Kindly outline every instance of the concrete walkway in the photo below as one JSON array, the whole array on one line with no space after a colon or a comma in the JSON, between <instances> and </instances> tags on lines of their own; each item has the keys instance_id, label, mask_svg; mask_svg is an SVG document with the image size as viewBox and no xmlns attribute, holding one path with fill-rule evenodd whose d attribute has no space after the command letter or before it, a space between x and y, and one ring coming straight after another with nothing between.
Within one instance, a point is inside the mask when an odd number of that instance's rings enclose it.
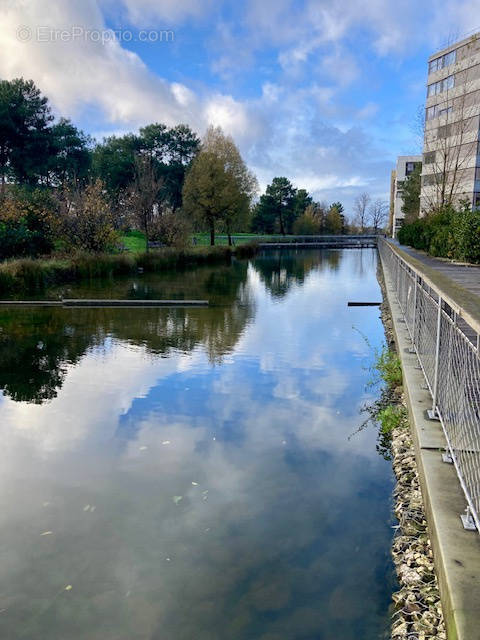
<instances>
[{"instance_id":1,"label":"concrete walkway","mask_svg":"<svg viewBox=\"0 0 480 640\"><path fill-rule=\"evenodd\" d=\"M480 265L468 265L454 262L429 256L423 252L414 249L404 245L400 245L396 240L390 240L391 243L396 245L403 251L428 267L432 268L449 278L462 287L471 293L480 296Z\"/></svg>"}]
</instances>

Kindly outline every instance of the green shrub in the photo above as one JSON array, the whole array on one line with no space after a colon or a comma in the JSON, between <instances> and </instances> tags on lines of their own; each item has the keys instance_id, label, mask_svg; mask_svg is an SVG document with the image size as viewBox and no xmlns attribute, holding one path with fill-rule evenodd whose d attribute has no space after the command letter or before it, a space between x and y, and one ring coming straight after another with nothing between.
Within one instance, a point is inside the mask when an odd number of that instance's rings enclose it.
<instances>
[{"instance_id":1,"label":"green shrub","mask_svg":"<svg viewBox=\"0 0 480 640\"><path fill-rule=\"evenodd\" d=\"M375 359L374 368L378 373L383 381L387 384L390 389L393 389L402 385L403 378L400 358L398 357L396 353L385 346L382 350L376 353Z\"/></svg>"},{"instance_id":2,"label":"green shrub","mask_svg":"<svg viewBox=\"0 0 480 640\"><path fill-rule=\"evenodd\" d=\"M31 190L16 187L12 187L10 191L0 200L0 259L5 259L13 257L34 256L51 253L54 245L55 207L50 195L45 191L39 189Z\"/></svg>"},{"instance_id":3,"label":"green shrub","mask_svg":"<svg viewBox=\"0 0 480 640\"><path fill-rule=\"evenodd\" d=\"M407 410L401 405L396 405L390 404L379 411L376 417L377 420L380 424L381 435L386 436L391 436L392 432L406 422L407 416Z\"/></svg>"},{"instance_id":4,"label":"green shrub","mask_svg":"<svg viewBox=\"0 0 480 640\"><path fill-rule=\"evenodd\" d=\"M480 263L480 211L471 209L469 203L465 203L456 209L449 206L434 212L409 224L405 224L399 231L398 238L400 242L426 252L437 257L444 257L474 263Z\"/></svg>"}]
</instances>

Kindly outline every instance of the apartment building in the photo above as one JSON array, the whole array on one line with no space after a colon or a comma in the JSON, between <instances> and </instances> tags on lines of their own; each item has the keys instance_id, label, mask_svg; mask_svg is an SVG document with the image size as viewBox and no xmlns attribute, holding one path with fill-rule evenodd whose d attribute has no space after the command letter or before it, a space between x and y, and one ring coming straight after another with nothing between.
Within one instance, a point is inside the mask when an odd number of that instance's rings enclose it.
<instances>
[{"instance_id":1,"label":"apartment building","mask_svg":"<svg viewBox=\"0 0 480 640\"><path fill-rule=\"evenodd\" d=\"M390 201L391 221L391 235L395 238L404 221L405 216L402 210L403 204L403 185L408 176L414 171L417 166L422 164L422 156L418 155L413 155L409 156L398 156L397 161L396 168L391 175Z\"/></svg>"},{"instance_id":2,"label":"apartment building","mask_svg":"<svg viewBox=\"0 0 480 640\"><path fill-rule=\"evenodd\" d=\"M450 203L457 204L465 199L474 207L480 206L480 154L479 150L480 114L480 32L445 48L431 56L428 61L428 74L423 155L422 180L420 203L421 215L437 206Z\"/></svg>"}]
</instances>

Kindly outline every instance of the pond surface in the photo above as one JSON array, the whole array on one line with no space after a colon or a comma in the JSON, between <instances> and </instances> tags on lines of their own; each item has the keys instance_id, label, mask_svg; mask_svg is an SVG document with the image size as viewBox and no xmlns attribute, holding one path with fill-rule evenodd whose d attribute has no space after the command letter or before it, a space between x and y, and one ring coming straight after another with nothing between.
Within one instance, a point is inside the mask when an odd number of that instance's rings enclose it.
<instances>
[{"instance_id":1,"label":"pond surface","mask_svg":"<svg viewBox=\"0 0 480 640\"><path fill-rule=\"evenodd\" d=\"M365 419L358 410L377 393L368 387L373 348L383 342L378 308L347 308L347 300L378 300L381 294L376 279L376 254L374 250L268 252L253 260L177 274L148 276L68 289L73 297L149 297L208 298L215 306L202 309L0 309L0 528L0 639L5 640L372 640L386 637L393 576L390 559L392 474L390 464L377 454L375 428L366 429L351 437Z\"/></svg>"}]
</instances>

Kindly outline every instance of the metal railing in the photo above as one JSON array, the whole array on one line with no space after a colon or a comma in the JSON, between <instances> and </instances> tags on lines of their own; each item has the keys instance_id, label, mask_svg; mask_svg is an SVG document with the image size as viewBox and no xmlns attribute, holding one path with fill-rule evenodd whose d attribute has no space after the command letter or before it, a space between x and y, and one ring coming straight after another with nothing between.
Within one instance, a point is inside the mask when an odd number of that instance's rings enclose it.
<instances>
[{"instance_id":1,"label":"metal railing","mask_svg":"<svg viewBox=\"0 0 480 640\"><path fill-rule=\"evenodd\" d=\"M413 349L417 356L432 398L432 409L428 412L430 418L440 420L447 443L447 453L443 460L453 463L468 504L466 515L461 515L465 528L480 530L480 323L463 312L461 308L425 276L399 255L387 241L379 239L378 246L384 267L388 272L412 342Z\"/></svg>"}]
</instances>

